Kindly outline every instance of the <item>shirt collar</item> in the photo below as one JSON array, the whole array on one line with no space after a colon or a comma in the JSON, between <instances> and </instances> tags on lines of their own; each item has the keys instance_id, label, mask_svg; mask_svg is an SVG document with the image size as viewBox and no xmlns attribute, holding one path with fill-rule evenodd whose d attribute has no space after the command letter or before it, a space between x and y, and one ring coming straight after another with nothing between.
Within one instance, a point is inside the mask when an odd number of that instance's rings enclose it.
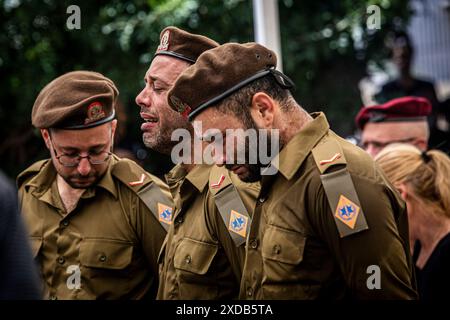
<instances>
[{"instance_id":1,"label":"shirt collar","mask_svg":"<svg viewBox=\"0 0 450 320\"><path fill-rule=\"evenodd\" d=\"M114 156L112 156L109 162L107 170L101 179L98 183L97 186L101 187L111 193L116 200L118 198L116 185L112 175L112 169L117 162L118 162L118 158Z\"/></svg>"},{"instance_id":2,"label":"shirt collar","mask_svg":"<svg viewBox=\"0 0 450 320\"><path fill-rule=\"evenodd\" d=\"M311 113L313 120L307 124L290 140L277 156L272 163L276 163L277 160L279 165L275 165L286 179L290 180L298 170L312 149L329 130L330 129L329 124L324 113L320 112L315 113Z\"/></svg>"},{"instance_id":3,"label":"shirt collar","mask_svg":"<svg viewBox=\"0 0 450 320\"><path fill-rule=\"evenodd\" d=\"M209 165L205 165L201 164L195 165L191 171L187 172L185 168L180 164L178 164L165 176L167 184L171 186L181 182L185 180L189 181L199 192L203 191L209 180L210 169L213 166Z\"/></svg>"},{"instance_id":4,"label":"shirt collar","mask_svg":"<svg viewBox=\"0 0 450 320\"><path fill-rule=\"evenodd\" d=\"M33 192L34 195L39 198L43 196L51 187L56 178L57 173L55 168L50 158L47 163L44 164L40 172L28 182L27 182L25 186L26 188L33 187L36 189ZM101 187L109 192L117 199L117 189L112 176L111 171L113 166L117 161L115 157L111 157L107 170L101 179L97 184L97 186ZM85 192L86 196L92 192Z\"/></svg>"},{"instance_id":5,"label":"shirt collar","mask_svg":"<svg viewBox=\"0 0 450 320\"><path fill-rule=\"evenodd\" d=\"M56 171L51 160L52 159L48 159L46 163L43 165L41 170L30 180L24 185L26 189L32 187L35 189L31 192L37 197L41 197L51 186L56 177Z\"/></svg>"},{"instance_id":6,"label":"shirt collar","mask_svg":"<svg viewBox=\"0 0 450 320\"><path fill-rule=\"evenodd\" d=\"M212 166L210 165L198 164L200 165L195 165L195 167L187 174L186 178L199 192L203 192L204 188L207 186L209 179L210 171Z\"/></svg>"}]
</instances>

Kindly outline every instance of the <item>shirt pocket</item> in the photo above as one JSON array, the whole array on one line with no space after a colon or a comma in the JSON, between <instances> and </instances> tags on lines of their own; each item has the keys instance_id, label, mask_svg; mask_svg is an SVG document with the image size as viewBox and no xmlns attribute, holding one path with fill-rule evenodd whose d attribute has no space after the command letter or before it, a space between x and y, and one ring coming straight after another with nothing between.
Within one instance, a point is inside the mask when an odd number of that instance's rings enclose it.
<instances>
[{"instance_id":1,"label":"shirt pocket","mask_svg":"<svg viewBox=\"0 0 450 320\"><path fill-rule=\"evenodd\" d=\"M124 241L108 239L96 239L90 238L88 239L83 239L80 246L80 261L83 266L90 268L116 270L121 270L129 266L132 260L133 248L133 243Z\"/></svg>"},{"instance_id":2,"label":"shirt pocket","mask_svg":"<svg viewBox=\"0 0 450 320\"><path fill-rule=\"evenodd\" d=\"M215 272L209 272L214 259L218 251L218 246L214 244L199 241L187 238L184 238L177 247L174 257L174 266L176 270L180 292L180 299L216 299L218 292L218 286Z\"/></svg>"},{"instance_id":3,"label":"shirt pocket","mask_svg":"<svg viewBox=\"0 0 450 320\"><path fill-rule=\"evenodd\" d=\"M265 281L271 282L284 281L293 281L297 280L298 274L298 267L302 262L304 255L306 241L306 237L302 234L298 232L278 227L270 224L265 231L261 250L266 277Z\"/></svg>"},{"instance_id":4,"label":"shirt pocket","mask_svg":"<svg viewBox=\"0 0 450 320\"><path fill-rule=\"evenodd\" d=\"M215 256L218 250L218 246L217 245L199 241L187 238L186 238L181 241L178 247L175 254L174 260L174 264L175 268L181 270L192 273L200 275L204 275L208 271Z\"/></svg>"}]
</instances>

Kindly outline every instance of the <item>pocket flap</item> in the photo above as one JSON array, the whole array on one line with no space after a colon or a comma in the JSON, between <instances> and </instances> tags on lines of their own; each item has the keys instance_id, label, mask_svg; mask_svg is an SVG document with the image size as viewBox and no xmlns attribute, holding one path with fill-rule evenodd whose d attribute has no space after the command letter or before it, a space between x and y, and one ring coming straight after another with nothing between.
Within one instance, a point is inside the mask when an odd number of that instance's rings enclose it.
<instances>
[{"instance_id":1,"label":"pocket flap","mask_svg":"<svg viewBox=\"0 0 450 320\"><path fill-rule=\"evenodd\" d=\"M95 268L118 269L122 269L130 264L132 257L133 247L132 243L122 241L106 239L83 239L80 246L80 260L82 265Z\"/></svg>"},{"instance_id":2,"label":"pocket flap","mask_svg":"<svg viewBox=\"0 0 450 320\"><path fill-rule=\"evenodd\" d=\"M174 268L194 273L203 275L207 272L218 250L218 246L216 245L185 238L181 242L178 246L174 258Z\"/></svg>"},{"instance_id":3,"label":"pocket flap","mask_svg":"<svg viewBox=\"0 0 450 320\"><path fill-rule=\"evenodd\" d=\"M263 258L267 259L295 265L300 263L302 260L305 246L306 238L305 236L297 232L270 225L269 225L266 230L264 235L262 249L262 254Z\"/></svg>"}]
</instances>

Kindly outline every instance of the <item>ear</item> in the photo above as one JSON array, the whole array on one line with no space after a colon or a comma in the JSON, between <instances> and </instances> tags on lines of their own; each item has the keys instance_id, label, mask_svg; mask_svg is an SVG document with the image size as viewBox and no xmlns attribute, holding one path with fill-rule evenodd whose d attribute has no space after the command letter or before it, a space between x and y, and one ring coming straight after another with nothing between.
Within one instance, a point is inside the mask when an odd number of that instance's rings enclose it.
<instances>
[{"instance_id":1,"label":"ear","mask_svg":"<svg viewBox=\"0 0 450 320\"><path fill-rule=\"evenodd\" d=\"M252 98L251 105L251 114L254 121L258 128L269 129L273 127L274 120L275 114L278 108L278 105L270 96L263 92L259 92L254 94Z\"/></svg>"},{"instance_id":2,"label":"ear","mask_svg":"<svg viewBox=\"0 0 450 320\"><path fill-rule=\"evenodd\" d=\"M51 149L50 138L50 134L48 130L46 129L40 129L41 134L45 142L46 146L49 150Z\"/></svg>"},{"instance_id":3,"label":"ear","mask_svg":"<svg viewBox=\"0 0 450 320\"><path fill-rule=\"evenodd\" d=\"M427 142L423 139L417 138L419 139L415 140L414 145L419 149L422 151L426 151L428 147L428 146Z\"/></svg>"},{"instance_id":4,"label":"ear","mask_svg":"<svg viewBox=\"0 0 450 320\"><path fill-rule=\"evenodd\" d=\"M117 126L117 119L114 119L111 123L111 132L113 138L115 135L116 130Z\"/></svg>"},{"instance_id":5,"label":"ear","mask_svg":"<svg viewBox=\"0 0 450 320\"><path fill-rule=\"evenodd\" d=\"M395 186L399 192L405 202L409 195L408 187L403 183L398 183L400 184L396 184Z\"/></svg>"}]
</instances>

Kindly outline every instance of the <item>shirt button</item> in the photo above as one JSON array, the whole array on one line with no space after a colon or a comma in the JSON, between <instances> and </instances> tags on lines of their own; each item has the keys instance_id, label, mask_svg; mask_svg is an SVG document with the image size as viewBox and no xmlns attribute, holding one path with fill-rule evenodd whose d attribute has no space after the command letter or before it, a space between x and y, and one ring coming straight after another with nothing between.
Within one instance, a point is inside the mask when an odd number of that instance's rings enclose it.
<instances>
[{"instance_id":1,"label":"shirt button","mask_svg":"<svg viewBox=\"0 0 450 320\"><path fill-rule=\"evenodd\" d=\"M66 227L69 225L69 221L67 220L63 220L62 223L63 226Z\"/></svg>"},{"instance_id":2,"label":"shirt button","mask_svg":"<svg viewBox=\"0 0 450 320\"><path fill-rule=\"evenodd\" d=\"M181 216L182 217L178 217L175 222L177 224L181 224L183 221L183 217Z\"/></svg>"},{"instance_id":3,"label":"shirt button","mask_svg":"<svg viewBox=\"0 0 450 320\"><path fill-rule=\"evenodd\" d=\"M252 239L254 240L251 240L250 245L251 248L253 249L257 249L258 245L258 241L256 239Z\"/></svg>"},{"instance_id":4,"label":"shirt button","mask_svg":"<svg viewBox=\"0 0 450 320\"><path fill-rule=\"evenodd\" d=\"M258 201L261 203L265 202L266 198L265 197L261 197L261 199L260 197Z\"/></svg>"},{"instance_id":5,"label":"shirt button","mask_svg":"<svg viewBox=\"0 0 450 320\"><path fill-rule=\"evenodd\" d=\"M279 254L281 251L281 246L277 244L273 246L273 253L275 254Z\"/></svg>"},{"instance_id":6,"label":"shirt button","mask_svg":"<svg viewBox=\"0 0 450 320\"><path fill-rule=\"evenodd\" d=\"M253 295L253 289L250 287L248 287L247 290L247 296L252 297Z\"/></svg>"},{"instance_id":7,"label":"shirt button","mask_svg":"<svg viewBox=\"0 0 450 320\"><path fill-rule=\"evenodd\" d=\"M59 256L57 260L59 264L64 264L65 260L65 258L61 256L60 258Z\"/></svg>"},{"instance_id":8,"label":"shirt button","mask_svg":"<svg viewBox=\"0 0 450 320\"><path fill-rule=\"evenodd\" d=\"M191 256L189 255L187 255L185 259L186 264L190 264L192 260Z\"/></svg>"},{"instance_id":9,"label":"shirt button","mask_svg":"<svg viewBox=\"0 0 450 320\"><path fill-rule=\"evenodd\" d=\"M99 261L104 262L107 260L106 254L105 256L104 254L99 257Z\"/></svg>"}]
</instances>

